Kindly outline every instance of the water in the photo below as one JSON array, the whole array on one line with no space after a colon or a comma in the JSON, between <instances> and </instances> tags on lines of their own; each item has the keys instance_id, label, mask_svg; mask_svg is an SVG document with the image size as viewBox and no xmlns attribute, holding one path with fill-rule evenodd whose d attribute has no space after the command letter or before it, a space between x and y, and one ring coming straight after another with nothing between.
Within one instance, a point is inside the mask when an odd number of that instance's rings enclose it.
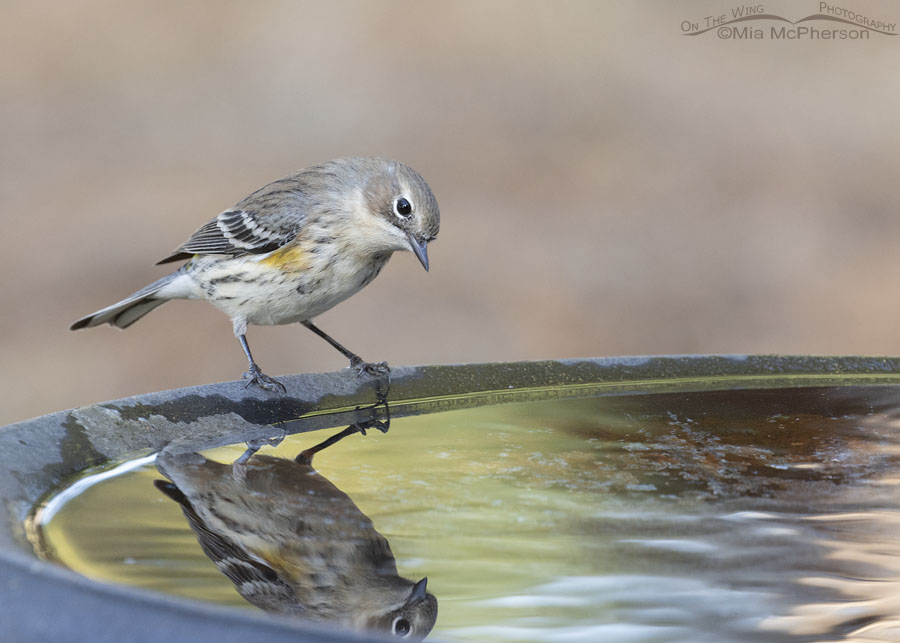
<instances>
[{"instance_id":1,"label":"water","mask_svg":"<svg viewBox=\"0 0 900 643\"><path fill-rule=\"evenodd\" d=\"M315 455L314 468L339 491L308 491L297 482L312 474L298 470L269 497L256 491L257 498L312 517L301 496L328 497L354 515L343 494L362 512L354 520L387 539L396 561L396 576L412 583L424 577L440 608L431 638L454 641L765 641L900 640L900 432L900 388L859 387L721 391L528 402L395 419L388 434L353 435ZM179 505L159 491L152 482L163 478L149 460L91 477L52 500L37 513L43 555L92 578L256 610L204 554ZM294 437L259 453L290 458L330 434L324 431ZM294 577L310 577L309 550L281 543L306 562L294 568ZM243 451L242 445L205 453L212 459L230 463ZM341 549L331 570L350 564ZM315 590L306 582L304 602L316 601Z\"/></svg>"}]
</instances>

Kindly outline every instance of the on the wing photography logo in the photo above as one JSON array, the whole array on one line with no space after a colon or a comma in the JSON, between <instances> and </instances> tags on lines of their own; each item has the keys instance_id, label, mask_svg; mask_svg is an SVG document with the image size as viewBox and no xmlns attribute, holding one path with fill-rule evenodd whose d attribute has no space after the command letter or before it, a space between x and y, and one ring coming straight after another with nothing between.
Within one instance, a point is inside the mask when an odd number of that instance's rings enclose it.
<instances>
[{"instance_id":1,"label":"on the wing photography logo","mask_svg":"<svg viewBox=\"0 0 900 643\"><path fill-rule=\"evenodd\" d=\"M721 40L782 40L786 41L809 40L868 40L875 36L897 36L897 24L881 17L876 17L826 2L818 2L817 12L795 20L767 12L763 4L734 6L728 13L706 16L693 20L682 20L681 25L682 35L697 36L714 33Z\"/></svg>"}]
</instances>

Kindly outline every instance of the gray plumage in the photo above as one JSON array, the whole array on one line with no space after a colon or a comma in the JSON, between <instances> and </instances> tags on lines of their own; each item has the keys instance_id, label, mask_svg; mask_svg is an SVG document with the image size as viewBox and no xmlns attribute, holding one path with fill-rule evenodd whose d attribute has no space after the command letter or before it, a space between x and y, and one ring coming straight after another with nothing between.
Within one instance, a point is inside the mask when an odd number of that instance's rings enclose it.
<instances>
[{"instance_id":1,"label":"gray plumage","mask_svg":"<svg viewBox=\"0 0 900 643\"><path fill-rule=\"evenodd\" d=\"M415 582L399 576L390 545L348 496L312 468L311 461L295 461L256 455L243 465L227 465L211 461L198 454L171 455L164 451L157 459L157 468L173 482L157 481L155 486L179 503L205 554L210 558L247 601L264 610L357 629L372 629L408 635L415 641L425 637L433 627L437 613L437 600L425 590L425 580Z\"/></svg>"}]
</instances>

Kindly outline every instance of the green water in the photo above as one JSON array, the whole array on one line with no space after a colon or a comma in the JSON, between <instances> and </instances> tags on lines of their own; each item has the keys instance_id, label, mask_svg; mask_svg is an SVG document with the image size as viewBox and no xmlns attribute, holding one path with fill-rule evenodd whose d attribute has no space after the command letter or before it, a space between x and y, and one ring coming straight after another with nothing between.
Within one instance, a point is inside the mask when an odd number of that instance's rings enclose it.
<instances>
[{"instance_id":1,"label":"green water","mask_svg":"<svg viewBox=\"0 0 900 643\"><path fill-rule=\"evenodd\" d=\"M900 388L875 386L641 395L518 403L393 420L389 434L354 435L314 456L314 468L351 500L390 544L400 577L415 580L426 576L440 608L432 639L469 641L749 641L885 639L900 635L900 606ZM120 472L91 477L37 514L44 555L88 577L255 610L202 551L179 506L152 485L161 475L149 461ZM331 433L323 431L291 438L259 453L291 458ZM243 445L205 453L211 459L230 463L242 453Z\"/></svg>"}]
</instances>

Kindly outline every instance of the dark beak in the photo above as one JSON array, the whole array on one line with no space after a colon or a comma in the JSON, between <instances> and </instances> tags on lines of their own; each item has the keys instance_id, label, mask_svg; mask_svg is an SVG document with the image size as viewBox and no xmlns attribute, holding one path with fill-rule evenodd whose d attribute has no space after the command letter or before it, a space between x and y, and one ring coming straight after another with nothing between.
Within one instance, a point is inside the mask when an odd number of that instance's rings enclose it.
<instances>
[{"instance_id":1,"label":"dark beak","mask_svg":"<svg viewBox=\"0 0 900 643\"><path fill-rule=\"evenodd\" d=\"M418 241L412 233L408 233L408 240L412 250L427 272L429 269L429 262L427 252L427 241Z\"/></svg>"},{"instance_id":2,"label":"dark beak","mask_svg":"<svg viewBox=\"0 0 900 643\"><path fill-rule=\"evenodd\" d=\"M427 583L427 576L416 583L413 588L407 601L407 605L420 601L424 599L426 595Z\"/></svg>"}]
</instances>

